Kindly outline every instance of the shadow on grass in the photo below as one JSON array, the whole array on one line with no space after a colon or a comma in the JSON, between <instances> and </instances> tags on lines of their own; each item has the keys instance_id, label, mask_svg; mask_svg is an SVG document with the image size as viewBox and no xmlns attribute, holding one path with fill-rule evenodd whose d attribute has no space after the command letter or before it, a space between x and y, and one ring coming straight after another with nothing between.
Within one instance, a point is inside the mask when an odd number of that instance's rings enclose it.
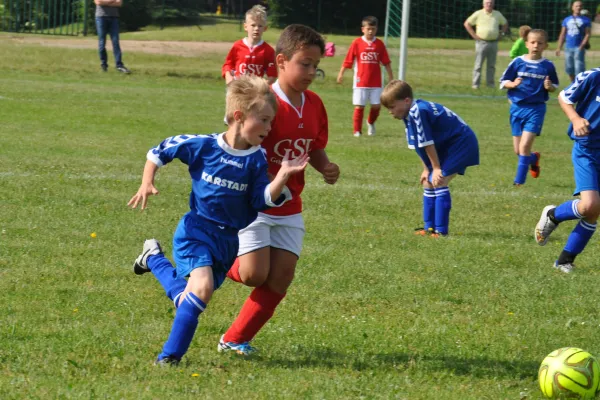
<instances>
[{"instance_id":1,"label":"shadow on grass","mask_svg":"<svg viewBox=\"0 0 600 400\"><path fill-rule=\"evenodd\" d=\"M453 356L419 355L413 355L402 353L386 353L382 354L364 353L341 353L328 349L322 349L303 354L301 352L297 358L283 359L266 359L262 361L269 366L277 368L296 369L309 367L324 368L347 368L357 371L406 370L417 369L421 372L425 371L434 372L448 372L458 375L466 375L478 378L501 378L536 379L539 366L538 361L514 361L489 359L484 357L476 358L461 358Z\"/></svg>"}]
</instances>

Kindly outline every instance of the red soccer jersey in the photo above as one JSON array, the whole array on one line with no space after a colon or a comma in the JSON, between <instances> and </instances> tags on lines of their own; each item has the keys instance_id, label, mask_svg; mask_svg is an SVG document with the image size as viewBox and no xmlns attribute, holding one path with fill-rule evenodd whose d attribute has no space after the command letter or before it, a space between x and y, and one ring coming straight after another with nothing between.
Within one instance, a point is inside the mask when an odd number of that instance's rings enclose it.
<instances>
[{"instance_id":1,"label":"red soccer jersey","mask_svg":"<svg viewBox=\"0 0 600 400\"><path fill-rule=\"evenodd\" d=\"M300 109L295 108L281 89L278 82L272 84L272 90L276 93L279 105L270 133L261 145L266 151L270 174L276 175L280 168L281 162L288 152L294 158L318 149L325 149L328 139L328 123L327 114L323 103L317 94L309 90L303 91L302 105ZM304 172L291 175L286 185L292 193L293 198L282 206L269 209L265 213L277 216L284 216L296 214L302 212L302 203L300 195L303 190L305 183Z\"/></svg>"},{"instance_id":2,"label":"red soccer jersey","mask_svg":"<svg viewBox=\"0 0 600 400\"><path fill-rule=\"evenodd\" d=\"M261 77L265 75L269 77L277 77L277 70L275 64L275 53L272 47L263 41L253 47L249 46L245 38L235 42L231 49L226 57L225 62L222 68L222 76L225 77L225 74L235 71L235 78L246 74L255 75Z\"/></svg>"},{"instance_id":3,"label":"red soccer jersey","mask_svg":"<svg viewBox=\"0 0 600 400\"><path fill-rule=\"evenodd\" d=\"M391 62L384 43L380 40L376 38L370 43L364 36L353 40L342 66L349 69L354 66L354 88L381 88L382 84L380 64L387 65Z\"/></svg>"}]
</instances>

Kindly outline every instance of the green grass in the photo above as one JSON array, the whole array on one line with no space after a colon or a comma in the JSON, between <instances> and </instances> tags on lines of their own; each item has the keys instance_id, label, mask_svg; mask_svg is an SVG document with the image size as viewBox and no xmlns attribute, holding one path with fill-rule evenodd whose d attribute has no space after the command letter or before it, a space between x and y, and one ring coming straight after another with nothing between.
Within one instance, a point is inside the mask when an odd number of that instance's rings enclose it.
<instances>
[{"instance_id":1,"label":"green grass","mask_svg":"<svg viewBox=\"0 0 600 400\"><path fill-rule=\"evenodd\" d=\"M189 352L180 368L162 369L151 366L169 331L175 311L152 276L137 277L129 269L145 238L156 236L170 253L172 232L188 205L189 183L185 166L175 163L160 171L157 184L162 195L152 198L147 212L129 211L125 204L138 188L146 151L167 136L189 132L221 131L224 102L223 82L217 78L223 54L192 58L132 53L124 54L134 74L130 76L99 72L96 51L20 45L0 39L0 303L0 397L10 399L84 398L387 399L517 399L525 392L530 400L542 398L535 379L539 363L552 349L574 345L600 354L596 289L600 283L597 256L600 246L594 238L578 260L579 269L569 277L550 268L574 224L564 223L546 247L536 246L531 235L542 207L569 199L573 187L567 124L554 99L549 103L544 132L534 147L542 153L542 176L516 191L511 184L516 164L509 133L508 104L499 92L490 90L487 97L469 96L469 56L438 55L450 82L439 72L429 76L417 74L418 59L409 61L409 72L420 96L445 104L470 123L480 140L481 164L453 182L452 236L442 240L415 237L411 230L420 224L421 195L418 157L406 147L402 124L382 114L376 137L352 138L350 74L342 87L332 83L340 58L323 60L329 78L311 87L323 97L330 117L329 156L341 166L342 176L337 186L326 186L314 171L308 171L304 197L307 234L295 281L276 315L255 340L260 356L248 360L217 354L216 342L235 316L250 290L228 281L217 293L202 318Z\"/></svg>"}]
</instances>

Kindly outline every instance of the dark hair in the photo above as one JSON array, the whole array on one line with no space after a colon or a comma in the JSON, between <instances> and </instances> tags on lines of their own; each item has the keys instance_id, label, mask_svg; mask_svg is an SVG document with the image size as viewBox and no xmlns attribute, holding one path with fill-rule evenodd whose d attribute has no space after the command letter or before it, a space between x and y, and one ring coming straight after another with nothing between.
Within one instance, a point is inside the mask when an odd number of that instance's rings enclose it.
<instances>
[{"instance_id":1,"label":"dark hair","mask_svg":"<svg viewBox=\"0 0 600 400\"><path fill-rule=\"evenodd\" d=\"M376 17L372 16L367 16L362 19L362 26L368 25L377 27L378 25L378 20Z\"/></svg>"},{"instance_id":2,"label":"dark hair","mask_svg":"<svg viewBox=\"0 0 600 400\"><path fill-rule=\"evenodd\" d=\"M527 39L530 35L534 34L539 35L543 38L546 43L548 43L548 35L546 31L541 29L531 29L527 35Z\"/></svg>"},{"instance_id":3,"label":"dark hair","mask_svg":"<svg viewBox=\"0 0 600 400\"><path fill-rule=\"evenodd\" d=\"M282 31L279 39L276 45L276 54L282 54L289 60L297 52L310 46L317 46L320 50L322 56L325 50L325 43L323 37L313 29L307 26L299 24L291 24Z\"/></svg>"},{"instance_id":4,"label":"dark hair","mask_svg":"<svg viewBox=\"0 0 600 400\"><path fill-rule=\"evenodd\" d=\"M391 108L395 100L403 100L407 98L413 98L413 92L411 86L407 82L400 80L396 79L389 82L385 87L382 92L380 101L383 106L387 108Z\"/></svg>"}]
</instances>

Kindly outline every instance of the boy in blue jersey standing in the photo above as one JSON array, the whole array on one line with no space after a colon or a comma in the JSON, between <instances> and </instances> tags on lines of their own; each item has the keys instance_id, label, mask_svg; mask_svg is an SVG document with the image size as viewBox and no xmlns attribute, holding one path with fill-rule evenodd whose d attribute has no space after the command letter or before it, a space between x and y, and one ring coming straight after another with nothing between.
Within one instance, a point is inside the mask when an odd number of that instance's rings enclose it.
<instances>
[{"instance_id":1,"label":"boy in blue jersey standing","mask_svg":"<svg viewBox=\"0 0 600 400\"><path fill-rule=\"evenodd\" d=\"M500 89L508 89L508 97L511 103L510 116L514 151L519 157L514 185L519 186L524 184L529 169L533 178L538 178L540 174L540 152L531 152L534 140L541 132L546 111L546 102L549 98L548 92L555 91L559 83L556 71L553 63L541 56L548 44L547 33L539 29L532 29L527 36L526 45L529 53L514 59L509 65L500 80Z\"/></svg>"},{"instance_id":2,"label":"boy in blue jersey standing","mask_svg":"<svg viewBox=\"0 0 600 400\"><path fill-rule=\"evenodd\" d=\"M281 205L292 196L285 185L290 175L303 171L309 160L307 154L291 160L286 157L273 181L269 182L267 161L260 145L269 133L278 105L275 95L263 79L256 77L244 77L230 84L227 96L227 118L230 125L225 133L209 135L184 135L168 138L148 152L141 187L128 203L133 209L141 203L142 210L146 207L148 196L158 194L153 182L158 168L177 158L188 165L192 181L192 191L190 195L190 210L180 221L173 237L173 254L176 270L164 255L158 242L152 238L144 243L143 251L133 264L136 275L152 271L178 309L169 336L155 364L177 364L188 349L196 329L199 316L205 309L213 293L222 283L238 252L238 232L255 220L258 211ZM187 281L174 278L190 277Z\"/></svg>"},{"instance_id":3,"label":"boy in blue jersey standing","mask_svg":"<svg viewBox=\"0 0 600 400\"><path fill-rule=\"evenodd\" d=\"M550 235L561 222L569 220L580 220L569 236L563 250L554 264L555 268L568 274L573 270L575 257L582 252L596 230L596 222L600 213L600 101L600 67L579 74L571 85L562 91L559 96L559 104L571 122L568 131L568 135L574 142L572 153L572 161L574 166L575 188L574 195L579 195L580 199L568 201L558 206L550 205L544 208L540 219L535 229L535 239L539 245L545 245Z\"/></svg>"},{"instance_id":4,"label":"boy in blue jersey standing","mask_svg":"<svg viewBox=\"0 0 600 400\"><path fill-rule=\"evenodd\" d=\"M396 119L401 119L405 122L408 147L415 150L421 159L424 168L419 181L424 186L423 207L424 227L418 229L416 233L420 235L432 234L435 238L449 234L449 218L452 202L448 184L458 174L463 175L467 167L479 164L479 152L477 138L469 126L457 115L443 105L418 99L414 101L411 85L400 80L391 80L384 89L380 101Z\"/></svg>"}]
</instances>

